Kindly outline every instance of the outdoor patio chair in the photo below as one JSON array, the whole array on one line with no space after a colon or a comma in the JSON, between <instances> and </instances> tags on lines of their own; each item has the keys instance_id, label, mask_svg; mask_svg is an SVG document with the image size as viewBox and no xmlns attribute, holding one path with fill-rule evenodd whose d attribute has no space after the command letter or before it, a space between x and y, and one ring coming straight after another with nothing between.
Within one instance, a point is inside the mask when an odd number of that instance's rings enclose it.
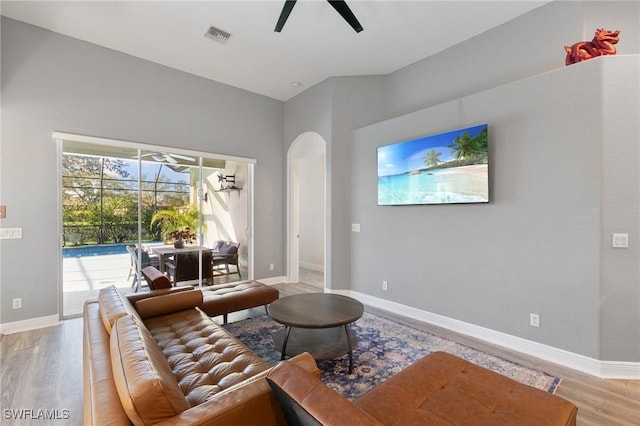
<instances>
[{"instance_id":1,"label":"outdoor patio chair","mask_svg":"<svg viewBox=\"0 0 640 426\"><path fill-rule=\"evenodd\" d=\"M240 279L242 278L239 263L239 254L238 252L240 244L233 242L222 242L216 241L214 244L214 248L212 264L214 275L229 275L237 273ZM235 266L236 271L232 272L229 267L231 265Z\"/></svg>"},{"instance_id":2,"label":"outdoor patio chair","mask_svg":"<svg viewBox=\"0 0 640 426\"><path fill-rule=\"evenodd\" d=\"M173 285L176 286L178 282L197 280L199 279L199 251L190 251L188 252L179 252L174 255L172 259L165 261L165 267L166 271ZM203 283L213 284L212 263L212 254L210 250L202 251L202 275Z\"/></svg>"},{"instance_id":3,"label":"outdoor patio chair","mask_svg":"<svg viewBox=\"0 0 640 426\"><path fill-rule=\"evenodd\" d=\"M138 247L134 244L130 244L126 246L126 250L130 253L131 263L128 279L133 275L133 279L131 285L133 289L135 286L135 292L139 291L140 287L140 282L143 280L139 280L137 273L138 269L137 265L138 261ZM157 268L159 267L159 260L158 256L154 255L150 255L144 248L141 252L141 261L140 270L148 266L153 266Z\"/></svg>"}]
</instances>

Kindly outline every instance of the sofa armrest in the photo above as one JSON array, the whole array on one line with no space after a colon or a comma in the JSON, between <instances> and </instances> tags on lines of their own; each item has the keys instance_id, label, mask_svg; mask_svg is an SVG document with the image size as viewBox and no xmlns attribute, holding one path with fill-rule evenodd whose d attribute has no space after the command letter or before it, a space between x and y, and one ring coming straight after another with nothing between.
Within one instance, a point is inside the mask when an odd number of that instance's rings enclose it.
<instances>
[{"instance_id":1,"label":"sofa armrest","mask_svg":"<svg viewBox=\"0 0 640 426\"><path fill-rule=\"evenodd\" d=\"M165 289L152 290L148 292L136 293L127 294L126 297L133 305L140 300L158 296L186 291L192 290L195 288L191 286L182 286L180 287L173 287Z\"/></svg>"},{"instance_id":2,"label":"sofa armrest","mask_svg":"<svg viewBox=\"0 0 640 426\"><path fill-rule=\"evenodd\" d=\"M287 425L279 405L266 379L267 374L272 370L267 370L241 383L215 395L211 400L191 408L172 418L156 424L156 426L210 426L214 425L221 426L240 426L256 424L275 425ZM319 377L320 372L312 356L306 352L285 361L289 364L294 364L311 377Z\"/></svg>"},{"instance_id":3,"label":"sofa armrest","mask_svg":"<svg viewBox=\"0 0 640 426\"><path fill-rule=\"evenodd\" d=\"M171 283L167 276L161 273L158 269L153 266L148 266L143 268L141 272L151 290L167 289L172 287Z\"/></svg>"},{"instance_id":4,"label":"sofa armrest","mask_svg":"<svg viewBox=\"0 0 640 426\"><path fill-rule=\"evenodd\" d=\"M372 417L333 390L329 388L317 378L295 364L285 362L281 362L268 373L267 379L282 410L288 424L303 424L336 425L345 424L347 418L349 425L365 426L382 425Z\"/></svg>"},{"instance_id":5,"label":"sofa armrest","mask_svg":"<svg viewBox=\"0 0 640 426\"><path fill-rule=\"evenodd\" d=\"M120 403L113 376L110 354L110 336L104 326L99 311L99 305L97 301L89 301L84 304L83 322L83 424L87 425L98 424L126 425L130 424L127 416Z\"/></svg>"}]
</instances>

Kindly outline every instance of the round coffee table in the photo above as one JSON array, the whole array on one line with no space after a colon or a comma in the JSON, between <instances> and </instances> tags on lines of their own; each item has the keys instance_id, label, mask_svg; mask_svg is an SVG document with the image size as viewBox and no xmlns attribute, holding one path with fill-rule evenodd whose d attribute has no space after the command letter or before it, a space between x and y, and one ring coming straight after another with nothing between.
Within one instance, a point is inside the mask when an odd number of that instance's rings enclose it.
<instances>
[{"instance_id":1,"label":"round coffee table","mask_svg":"<svg viewBox=\"0 0 640 426\"><path fill-rule=\"evenodd\" d=\"M364 308L360 302L350 297L335 294L323 293L306 293L297 295L288 296L274 301L268 308L269 315L276 321L282 324L286 327L274 334L274 343L276 348L281 348L281 360L287 355L293 356L303 352L308 352L317 360L334 358L349 353L349 373L352 373L353 361L353 349L357 341L355 334L348 326L362 316Z\"/></svg>"}]
</instances>

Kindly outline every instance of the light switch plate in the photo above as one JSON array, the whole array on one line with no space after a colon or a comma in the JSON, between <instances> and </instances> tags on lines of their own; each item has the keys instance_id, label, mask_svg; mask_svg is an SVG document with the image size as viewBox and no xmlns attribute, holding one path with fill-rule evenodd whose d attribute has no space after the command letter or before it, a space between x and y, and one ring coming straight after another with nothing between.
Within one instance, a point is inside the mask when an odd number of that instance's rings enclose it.
<instances>
[{"instance_id":1,"label":"light switch plate","mask_svg":"<svg viewBox=\"0 0 640 426\"><path fill-rule=\"evenodd\" d=\"M360 232L360 224L352 224L352 232Z\"/></svg>"},{"instance_id":2,"label":"light switch plate","mask_svg":"<svg viewBox=\"0 0 640 426\"><path fill-rule=\"evenodd\" d=\"M22 239L22 228L0 228L0 239Z\"/></svg>"},{"instance_id":3,"label":"light switch plate","mask_svg":"<svg viewBox=\"0 0 640 426\"><path fill-rule=\"evenodd\" d=\"M612 239L612 247L617 248L628 248L628 234L626 233L614 233Z\"/></svg>"}]
</instances>

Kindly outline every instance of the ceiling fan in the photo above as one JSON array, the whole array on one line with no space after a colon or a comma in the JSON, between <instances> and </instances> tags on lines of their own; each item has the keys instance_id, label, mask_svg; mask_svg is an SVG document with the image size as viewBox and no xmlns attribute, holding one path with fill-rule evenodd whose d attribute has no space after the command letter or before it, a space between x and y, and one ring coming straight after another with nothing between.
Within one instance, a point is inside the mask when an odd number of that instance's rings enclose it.
<instances>
[{"instance_id":1,"label":"ceiling fan","mask_svg":"<svg viewBox=\"0 0 640 426\"><path fill-rule=\"evenodd\" d=\"M331 5L349 24L357 33L363 31L363 28L349 7L344 0L327 0ZM274 32L281 32L297 0L286 0L277 23Z\"/></svg>"},{"instance_id":2,"label":"ceiling fan","mask_svg":"<svg viewBox=\"0 0 640 426\"><path fill-rule=\"evenodd\" d=\"M190 157L178 154L162 152L157 151L152 153L144 154L140 157L150 157L154 160L160 162L167 162L171 164L175 164L179 162L175 158L187 161L194 162L195 158Z\"/></svg>"}]
</instances>

